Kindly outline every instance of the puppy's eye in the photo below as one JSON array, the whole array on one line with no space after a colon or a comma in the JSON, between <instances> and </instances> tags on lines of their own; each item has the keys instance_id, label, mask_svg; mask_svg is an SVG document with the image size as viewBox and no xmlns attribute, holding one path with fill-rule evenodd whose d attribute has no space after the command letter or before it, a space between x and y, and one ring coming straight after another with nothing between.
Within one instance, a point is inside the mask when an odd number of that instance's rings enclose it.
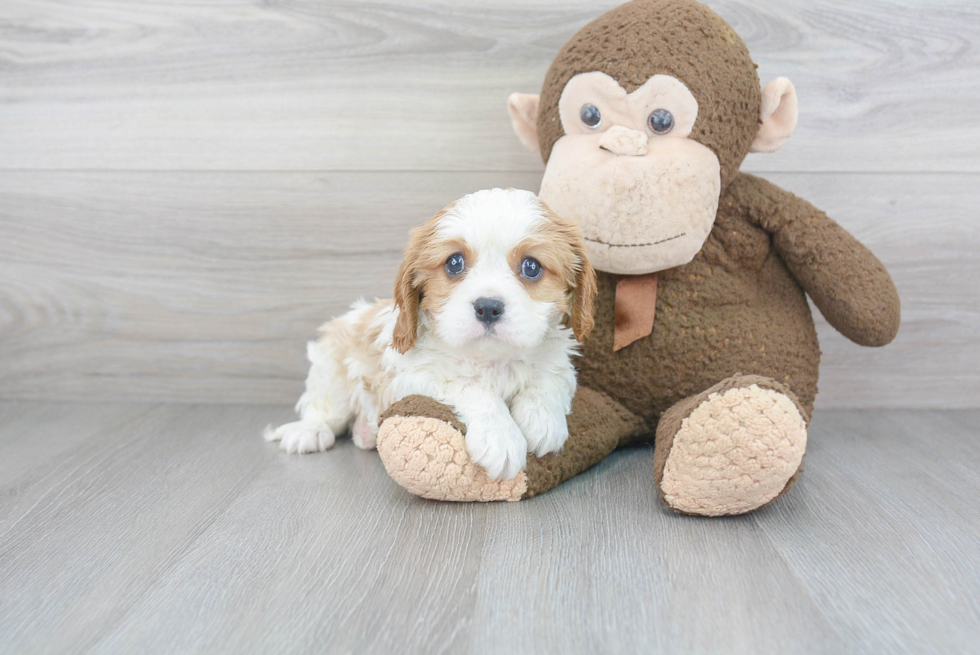
<instances>
[{"instance_id":1,"label":"puppy's eye","mask_svg":"<svg viewBox=\"0 0 980 655\"><path fill-rule=\"evenodd\" d=\"M540 278L543 269L538 261L530 257L527 257L523 259L521 272L524 277L531 280L535 280Z\"/></svg>"},{"instance_id":2,"label":"puppy's eye","mask_svg":"<svg viewBox=\"0 0 980 655\"><path fill-rule=\"evenodd\" d=\"M458 253L453 255L446 261L445 268L448 275L455 276L463 272L465 266L464 257Z\"/></svg>"},{"instance_id":3,"label":"puppy's eye","mask_svg":"<svg viewBox=\"0 0 980 655\"><path fill-rule=\"evenodd\" d=\"M601 114L598 108L592 104L587 104L582 107L580 115L583 123L588 127L593 129L599 126L601 122Z\"/></svg>"},{"instance_id":4,"label":"puppy's eye","mask_svg":"<svg viewBox=\"0 0 980 655\"><path fill-rule=\"evenodd\" d=\"M664 135L670 132L674 125L674 118L670 111L661 108L653 111L648 118L648 124L651 130L656 134Z\"/></svg>"}]
</instances>

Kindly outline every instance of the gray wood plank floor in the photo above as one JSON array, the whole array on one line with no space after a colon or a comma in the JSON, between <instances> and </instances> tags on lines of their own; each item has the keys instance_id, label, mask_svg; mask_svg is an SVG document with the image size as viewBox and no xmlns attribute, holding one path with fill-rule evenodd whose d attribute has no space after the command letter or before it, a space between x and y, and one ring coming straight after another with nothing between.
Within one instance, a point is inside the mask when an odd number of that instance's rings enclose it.
<instances>
[{"instance_id":1,"label":"gray wood plank floor","mask_svg":"<svg viewBox=\"0 0 980 655\"><path fill-rule=\"evenodd\" d=\"M980 652L980 505L980 411L822 410L814 418L805 474L791 495L748 517L709 520L673 515L657 505L652 484L652 451L648 446L615 454L593 469L542 497L515 504L444 504L413 498L390 481L375 453L359 451L344 439L330 454L288 457L258 437L262 425L290 417L288 407L223 405L65 404L7 401L0 403L0 653L256 652L540 653L713 652L753 653Z\"/></svg>"}]
</instances>

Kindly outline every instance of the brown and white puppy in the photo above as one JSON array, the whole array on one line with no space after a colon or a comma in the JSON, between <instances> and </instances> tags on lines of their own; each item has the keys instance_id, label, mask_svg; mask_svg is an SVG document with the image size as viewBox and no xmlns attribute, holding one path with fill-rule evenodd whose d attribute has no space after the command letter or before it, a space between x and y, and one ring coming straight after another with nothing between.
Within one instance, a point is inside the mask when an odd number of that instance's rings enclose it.
<instances>
[{"instance_id":1,"label":"brown and white puppy","mask_svg":"<svg viewBox=\"0 0 980 655\"><path fill-rule=\"evenodd\" d=\"M560 450L568 436L566 420L577 384L571 358L592 327L595 279L578 226L556 215L531 192L495 189L476 192L451 204L413 232L395 283L394 301L356 302L348 313L323 326L321 339L307 347L312 366L296 410L302 418L268 433L267 438L281 441L281 448L293 454L330 449L337 435L351 425L354 443L365 450L375 447L379 415L391 404L411 394L425 395L453 407L467 428L465 440L470 457L493 478L514 478L524 467L528 450L540 456Z\"/></svg>"}]
</instances>

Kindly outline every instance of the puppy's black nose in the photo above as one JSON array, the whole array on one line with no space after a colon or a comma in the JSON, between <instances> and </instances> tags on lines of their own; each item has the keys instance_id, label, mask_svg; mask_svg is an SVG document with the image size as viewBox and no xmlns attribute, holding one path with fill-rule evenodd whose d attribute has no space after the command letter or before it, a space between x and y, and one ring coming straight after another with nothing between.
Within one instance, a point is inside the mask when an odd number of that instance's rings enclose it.
<instances>
[{"instance_id":1,"label":"puppy's black nose","mask_svg":"<svg viewBox=\"0 0 980 655\"><path fill-rule=\"evenodd\" d=\"M479 298L474 303L474 307L477 320L485 323L488 327L500 319L504 312L504 303L499 300L488 298Z\"/></svg>"}]
</instances>

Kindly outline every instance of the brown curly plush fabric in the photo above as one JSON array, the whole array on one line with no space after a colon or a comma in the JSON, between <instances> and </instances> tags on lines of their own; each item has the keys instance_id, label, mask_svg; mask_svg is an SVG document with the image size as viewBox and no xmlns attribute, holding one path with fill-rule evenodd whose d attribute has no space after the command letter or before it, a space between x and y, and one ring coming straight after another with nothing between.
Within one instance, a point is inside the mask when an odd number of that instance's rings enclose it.
<instances>
[{"instance_id":1,"label":"brown curly plush fabric","mask_svg":"<svg viewBox=\"0 0 980 655\"><path fill-rule=\"evenodd\" d=\"M570 431L589 438L570 440L561 453L540 457L529 454L526 470L515 481L491 481L471 464L465 450L465 428L450 407L424 396L410 396L393 404L381 417L382 428L378 438L378 450L389 473L403 486L423 497L442 500L513 500L530 497L548 490L594 465L619 446L632 440L646 429L643 422L603 394L582 388L575 397L569 423ZM422 419L407 423L403 419Z\"/></svg>"},{"instance_id":2,"label":"brown curly plush fabric","mask_svg":"<svg viewBox=\"0 0 980 655\"><path fill-rule=\"evenodd\" d=\"M691 411L712 386L739 372L774 381L766 386L787 394L798 406L808 422L817 390L820 351L805 292L809 294L830 322L849 338L864 345L884 345L893 339L900 325L900 301L889 274L875 256L819 209L770 183L740 172L723 193L714 227L704 247L690 264L660 273L656 320L652 334L614 353L613 348L616 275L599 272L595 327L578 362L580 386L598 389L645 421L648 430L636 434L643 439L658 433L657 453L662 465L670 451L670 439L661 439L677 430L657 429L663 413L683 400ZM574 438L598 439L602 437L575 434ZM785 493L799 474L798 470L784 488Z\"/></svg>"},{"instance_id":3,"label":"brown curly plush fabric","mask_svg":"<svg viewBox=\"0 0 980 655\"><path fill-rule=\"evenodd\" d=\"M577 74L600 71L616 79L629 94L656 74L672 75L687 85L699 102L698 120L690 136L713 151L721 163L721 177L723 188L737 171L759 127L761 94L756 68L743 42L727 23L707 7L696 3L671 0L634 0L610 11L584 27L559 52L547 73L541 95L538 130L542 158L547 162L554 144L564 134L558 114L558 101L567 82Z\"/></svg>"},{"instance_id":4,"label":"brown curly plush fabric","mask_svg":"<svg viewBox=\"0 0 980 655\"><path fill-rule=\"evenodd\" d=\"M423 416L437 419L445 422L465 436L466 432L466 427L458 418L452 408L425 396L411 395L393 404L379 416L379 426L388 418L394 416Z\"/></svg>"},{"instance_id":5,"label":"brown curly plush fabric","mask_svg":"<svg viewBox=\"0 0 980 655\"><path fill-rule=\"evenodd\" d=\"M884 266L870 251L824 213L809 203L764 180L743 174L730 193L729 208L736 210L751 224L761 228L771 235L773 246L794 278L810 296L825 318L843 335L861 345L878 347L888 344L897 334L900 323L900 303L893 281Z\"/></svg>"},{"instance_id":6,"label":"brown curly plush fabric","mask_svg":"<svg viewBox=\"0 0 980 655\"><path fill-rule=\"evenodd\" d=\"M590 435L590 438L569 439L561 453L539 457L529 455L526 470L528 488L524 497L530 497L548 490L592 466L621 445L632 441L646 431L644 423L606 395L586 388L580 388L574 400L572 411L568 418L569 432L578 435Z\"/></svg>"}]
</instances>

